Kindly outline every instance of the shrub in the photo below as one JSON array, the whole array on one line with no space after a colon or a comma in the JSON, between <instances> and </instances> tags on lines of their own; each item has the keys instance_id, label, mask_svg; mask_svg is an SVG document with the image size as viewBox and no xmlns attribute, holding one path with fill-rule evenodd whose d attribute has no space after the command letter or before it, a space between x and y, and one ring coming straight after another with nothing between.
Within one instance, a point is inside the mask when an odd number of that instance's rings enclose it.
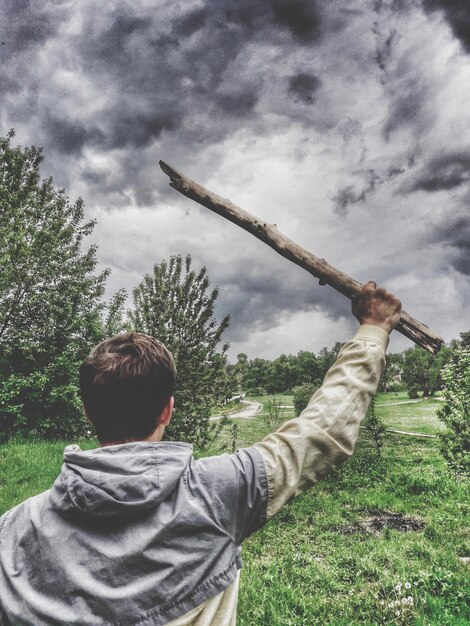
<instances>
[{"instance_id":1,"label":"shrub","mask_svg":"<svg viewBox=\"0 0 470 626\"><path fill-rule=\"evenodd\" d=\"M374 397L371 402L368 411L365 422L365 427L371 436L374 443L377 457L381 459L381 454L385 432L385 427L381 418L376 414L376 402Z\"/></svg>"},{"instance_id":2,"label":"shrub","mask_svg":"<svg viewBox=\"0 0 470 626\"><path fill-rule=\"evenodd\" d=\"M280 424L282 420L281 409L282 408L281 403L277 398L273 396L266 401L266 412L263 417L265 423L269 429L271 431L275 430Z\"/></svg>"},{"instance_id":3,"label":"shrub","mask_svg":"<svg viewBox=\"0 0 470 626\"><path fill-rule=\"evenodd\" d=\"M444 403L438 411L438 417L447 425L447 431L440 435L441 443L441 452L452 470L457 474L470 475L470 349L455 349L450 361L443 371L442 376L445 384L444 391Z\"/></svg>"},{"instance_id":4,"label":"shrub","mask_svg":"<svg viewBox=\"0 0 470 626\"><path fill-rule=\"evenodd\" d=\"M307 406L312 396L321 384L318 380L314 383L307 383L296 387L292 390L293 396L293 401L296 415L298 416Z\"/></svg>"}]
</instances>

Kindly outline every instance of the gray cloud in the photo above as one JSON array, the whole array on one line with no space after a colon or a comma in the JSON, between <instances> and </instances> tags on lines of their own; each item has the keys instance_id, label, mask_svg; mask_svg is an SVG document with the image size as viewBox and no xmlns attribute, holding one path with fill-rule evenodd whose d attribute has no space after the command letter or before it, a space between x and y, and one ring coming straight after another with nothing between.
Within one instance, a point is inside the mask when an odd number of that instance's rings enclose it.
<instances>
[{"instance_id":1,"label":"gray cloud","mask_svg":"<svg viewBox=\"0 0 470 626\"><path fill-rule=\"evenodd\" d=\"M268 250L254 258L246 260L242 258L237 261L236 272L231 268L213 268L212 272L215 282L223 287L220 293L219 311L230 311L231 317L230 339L235 342L246 337L247 327L262 330L275 326L284 313L294 313L307 310L319 310L332 320L349 315L350 309L349 301L329 287L320 287L316 279L300 268L295 268L287 261L278 257Z\"/></svg>"},{"instance_id":2,"label":"gray cloud","mask_svg":"<svg viewBox=\"0 0 470 626\"><path fill-rule=\"evenodd\" d=\"M99 216L97 238L103 264L113 266L112 287L132 287L143 271L170 254L192 252L195 262L207 264L213 283L220 285L219 312L232 314L230 338L235 341L272 328L282 336L282 321L303 311L337 321L349 315L349 301L268 250L260 251L229 231L222 238L206 236L214 224L180 216L191 202L179 200L157 168L161 157L198 180L278 224L282 230L354 276L410 284L411 299L426 272L426 292L445 286L452 295L453 275L442 272L445 261L460 273L468 271L468 224L464 216L464 198L469 176L467 84L462 80L468 60L452 42L457 37L467 49L465 18L458 23L459 5L432 0L379 0L372 4L357 0L326 3L309 0L223 0L216 2L127 1L70 3L5 0L0 8L0 76L2 132L16 125L19 143L43 145L46 158L44 175L50 175L73 196L83 194L90 217ZM445 206L431 202L438 191L452 191ZM320 338L322 346L336 339ZM431 234L429 224L438 224Z\"/></svg>"},{"instance_id":3,"label":"gray cloud","mask_svg":"<svg viewBox=\"0 0 470 626\"><path fill-rule=\"evenodd\" d=\"M439 11L443 12L455 35L461 42L467 52L470 52L470 15L468 3L464 0L423 0L423 5L429 12Z\"/></svg>"},{"instance_id":4,"label":"gray cloud","mask_svg":"<svg viewBox=\"0 0 470 626\"><path fill-rule=\"evenodd\" d=\"M4 48L3 53L9 55L43 44L51 37L56 34L62 12L59 9L55 15L47 7L41 6L32 0L5 0L0 7L0 24L4 24L2 29L0 26L0 39Z\"/></svg>"},{"instance_id":5,"label":"gray cloud","mask_svg":"<svg viewBox=\"0 0 470 626\"><path fill-rule=\"evenodd\" d=\"M450 153L435 157L426 165L424 170L412 184L408 191L421 190L431 192L442 190L449 190L460 186L470 181L470 153L454 154Z\"/></svg>"},{"instance_id":6,"label":"gray cloud","mask_svg":"<svg viewBox=\"0 0 470 626\"><path fill-rule=\"evenodd\" d=\"M289 77L289 93L295 100L304 104L314 104L316 100L315 97L315 92L321 87L321 80L313 74L301 72Z\"/></svg>"},{"instance_id":7,"label":"gray cloud","mask_svg":"<svg viewBox=\"0 0 470 626\"><path fill-rule=\"evenodd\" d=\"M448 251L451 265L459 272L470 278L470 216L466 215L458 215L448 218L439 225L428 240L432 243L444 244Z\"/></svg>"},{"instance_id":8,"label":"gray cloud","mask_svg":"<svg viewBox=\"0 0 470 626\"><path fill-rule=\"evenodd\" d=\"M339 215L343 216L347 214L350 205L366 201L369 194L375 190L377 185L382 183L383 179L371 167L365 174L361 187L358 191L354 185L348 185L341 187L335 195L333 195L332 199L335 204L335 212ZM392 168L392 172L397 171Z\"/></svg>"}]
</instances>

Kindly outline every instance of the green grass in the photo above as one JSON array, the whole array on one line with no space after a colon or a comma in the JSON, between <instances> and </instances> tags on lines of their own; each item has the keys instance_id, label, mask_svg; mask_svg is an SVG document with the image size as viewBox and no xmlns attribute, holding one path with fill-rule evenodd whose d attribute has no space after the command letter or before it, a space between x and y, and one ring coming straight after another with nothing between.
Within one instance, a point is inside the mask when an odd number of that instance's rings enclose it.
<instances>
[{"instance_id":1,"label":"green grass","mask_svg":"<svg viewBox=\"0 0 470 626\"><path fill-rule=\"evenodd\" d=\"M377 398L376 409L377 414L383 419L384 423L387 427L394 428L411 432L420 432L426 434L435 434L444 430L446 426L436 417L437 410L442 404L439 400L432 398L421 398L411 401L406 393L400 392L398 393L379 394ZM397 405L393 405L396 401Z\"/></svg>"},{"instance_id":2,"label":"green grass","mask_svg":"<svg viewBox=\"0 0 470 626\"><path fill-rule=\"evenodd\" d=\"M386 434L383 460L378 463L366 432L361 431L356 453L340 470L288 505L269 523L245 542L243 549L244 568L242 572L238 621L239 626L284 626L405 624L447 626L464 626L470 624L470 582L469 569L458 557L470 556L469 503L468 483L456 480L449 474L438 450L438 441ZM0 513L29 496L49 487L60 469L63 443L6 444L1 446L0 483ZM382 393L377 400L378 411L391 427L436 432L440 426L436 419L437 400L429 400L419 403L380 408L380 404L408 399ZM405 532L389 529L377 536L358 531L345 534L339 529L384 512L399 513L414 517L424 524L420 530ZM252 420L237 420L237 446L249 445L267 434L267 425L261 414ZM410 583L414 606L397 617L387 606L401 595L394 588L399 583ZM83 447L93 447L94 441L80 442Z\"/></svg>"}]
</instances>

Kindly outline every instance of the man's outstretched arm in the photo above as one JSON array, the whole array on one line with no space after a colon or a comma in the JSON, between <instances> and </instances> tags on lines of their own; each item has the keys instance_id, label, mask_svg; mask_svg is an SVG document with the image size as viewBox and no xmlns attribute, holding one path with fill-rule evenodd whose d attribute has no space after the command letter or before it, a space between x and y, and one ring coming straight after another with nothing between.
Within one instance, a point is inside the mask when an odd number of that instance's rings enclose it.
<instances>
[{"instance_id":1,"label":"man's outstretched arm","mask_svg":"<svg viewBox=\"0 0 470 626\"><path fill-rule=\"evenodd\" d=\"M333 468L338 466L352 454L358 436L360 424L366 414L371 399L375 393L385 362L385 352L390 334L400 317L401 303L395 296L383 289L377 289L374 282L370 281L364 286L361 294L353 303L352 310L361 325L355 336L343 346L334 365L329 369L322 386L313 396L307 407L298 418L287 421L276 431L254 446L262 455L266 470L268 483L267 519L273 517L289 499L304 491L326 475Z\"/></svg>"}]
</instances>

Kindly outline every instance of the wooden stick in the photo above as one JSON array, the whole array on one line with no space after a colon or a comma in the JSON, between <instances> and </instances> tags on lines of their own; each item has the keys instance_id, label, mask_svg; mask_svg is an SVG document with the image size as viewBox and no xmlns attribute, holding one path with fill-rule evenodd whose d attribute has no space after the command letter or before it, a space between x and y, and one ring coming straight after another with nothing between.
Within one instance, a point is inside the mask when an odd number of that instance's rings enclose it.
<instances>
[{"instance_id":1,"label":"wooden stick","mask_svg":"<svg viewBox=\"0 0 470 626\"><path fill-rule=\"evenodd\" d=\"M217 195L173 168L161 160L160 167L170 178L170 186L186 196L241 227L268 245L281 255L303 268L320 280L320 285L329 285L351 300L361 292L362 284L327 263L325 259L316 256L279 232L275 225L261 222L253 215L229 201ZM402 311L400 320L395 329L432 354L439 352L444 340L434 333L425 325L411 317L408 313Z\"/></svg>"}]
</instances>

